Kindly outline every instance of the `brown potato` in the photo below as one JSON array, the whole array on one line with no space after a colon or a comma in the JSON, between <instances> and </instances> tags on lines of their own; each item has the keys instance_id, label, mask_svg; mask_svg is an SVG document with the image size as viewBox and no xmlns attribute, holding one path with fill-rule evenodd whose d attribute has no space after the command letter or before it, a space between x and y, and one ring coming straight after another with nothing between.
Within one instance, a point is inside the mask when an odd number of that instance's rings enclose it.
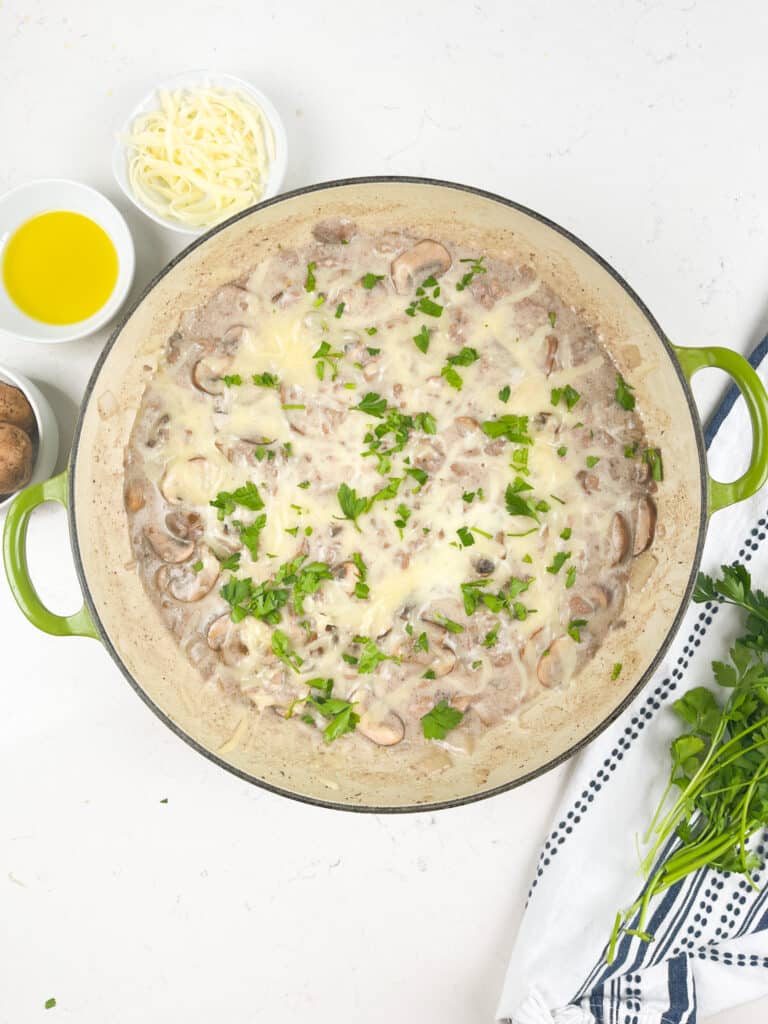
<instances>
[{"instance_id":1,"label":"brown potato","mask_svg":"<svg viewBox=\"0 0 768 1024\"><path fill-rule=\"evenodd\" d=\"M33 448L32 443L28 435L16 425L8 423L0 423L0 494L11 494L26 486L32 476L33 460Z\"/></svg>"},{"instance_id":2,"label":"brown potato","mask_svg":"<svg viewBox=\"0 0 768 1024\"><path fill-rule=\"evenodd\" d=\"M15 425L32 437L36 430L36 422L33 409L22 391L14 386L0 381L0 422Z\"/></svg>"}]
</instances>

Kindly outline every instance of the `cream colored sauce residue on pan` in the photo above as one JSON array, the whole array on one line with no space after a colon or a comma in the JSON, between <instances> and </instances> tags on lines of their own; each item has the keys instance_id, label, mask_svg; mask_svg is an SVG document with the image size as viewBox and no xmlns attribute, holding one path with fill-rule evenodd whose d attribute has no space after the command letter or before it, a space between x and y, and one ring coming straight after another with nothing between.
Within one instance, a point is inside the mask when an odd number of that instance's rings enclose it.
<instances>
[{"instance_id":1,"label":"cream colored sauce residue on pan","mask_svg":"<svg viewBox=\"0 0 768 1024\"><path fill-rule=\"evenodd\" d=\"M484 255L444 241L452 265L417 294L428 271L403 286L391 264L419 241L403 232L369 238L348 226L320 225L304 250L276 253L239 285L224 286L206 305L185 313L144 396L126 458L126 498L134 549L146 587L202 677L218 681L223 699L246 701L253 713L285 714L313 678L333 679L333 697L353 702L361 722L342 742L425 743L420 719L442 700L463 713L463 721L444 738L453 751L471 751L475 738L548 688L568 685L588 662L623 609L632 554L652 540L654 512L641 417L616 403L616 369L587 326L524 266L470 261ZM235 623L220 590L234 578L268 585L283 564L302 555L331 572L306 599L300 615L283 606L278 623L249 615ZM386 400L388 410L413 417L406 442L385 467L362 455L383 418L352 409L370 392ZM337 492L342 482L367 498L399 479L396 497L374 502L355 524L343 519ZM210 501L251 481L264 506L253 510L236 505L221 520ZM490 437L483 425L509 415L522 418L530 443ZM473 582L476 594L506 595L506 608L465 608L462 584ZM285 729L326 728L329 719L300 707ZM302 660L296 672L272 652L276 628ZM241 541L240 531L265 516L255 561ZM370 672L359 672L365 645L354 637L368 637L385 659ZM510 485L535 515L510 514L507 492ZM366 567L368 596L354 590L361 576L353 555ZM278 387L258 386L251 378L267 373L276 378ZM442 308L438 317L417 307L421 297ZM413 340L425 327L430 339L426 353ZM434 434L424 429L423 413L434 418ZM239 552L234 572L220 565ZM580 396L569 409L563 391ZM381 277L365 288L367 274Z\"/></svg>"}]
</instances>

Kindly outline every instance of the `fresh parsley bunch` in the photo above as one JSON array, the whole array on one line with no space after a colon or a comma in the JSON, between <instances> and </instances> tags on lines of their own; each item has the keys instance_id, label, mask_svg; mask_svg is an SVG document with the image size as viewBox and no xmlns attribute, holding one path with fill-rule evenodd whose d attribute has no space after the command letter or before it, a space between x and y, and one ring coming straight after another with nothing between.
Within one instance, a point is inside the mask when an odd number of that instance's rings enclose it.
<instances>
[{"instance_id":1,"label":"fresh parsley bunch","mask_svg":"<svg viewBox=\"0 0 768 1024\"><path fill-rule=\"evenodd\" d=\"M713 677L721 689L717 695L705 686L690 689L671 706L685 728L672 742L670 778L643 841L649 845L641 866L648 880L643 894L630 908L617 914L607 956L611 963L620 933L635 935L649 942L654 938L644 930L651 900L691 873L705 867L744 874L754 886L750 873L761 863L748 847L751 835L768 825L768 597L760 590L753 590L750 574L742 564L724 565L719 580L699 573L693 597L694 602L720 602L740 607L746 614L744 634L733 644L729 661L713 661ZM654 867L660 851L672 836L679 841L673 853L658 867ZM626 927L637 914L635 927Z\"/></svg>"}]
</instances>

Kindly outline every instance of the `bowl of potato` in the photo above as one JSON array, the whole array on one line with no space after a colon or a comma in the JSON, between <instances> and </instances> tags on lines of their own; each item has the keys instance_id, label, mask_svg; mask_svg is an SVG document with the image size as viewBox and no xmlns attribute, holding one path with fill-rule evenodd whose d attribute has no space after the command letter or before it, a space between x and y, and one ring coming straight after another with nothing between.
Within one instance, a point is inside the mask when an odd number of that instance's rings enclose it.
<instances>
[{"instance_id":1,"label":"bowl of potato","mask_svg":"<svg viewBox=\"0 0 768 1024\"><path fill-rule=\"evenodd\" d=\"M8 504L16 493L29 485L49 478L54 470L59 447L58 425L48 402L36 386L20 374L0 365L0 511Z\"/></svg>"}]
</instances>

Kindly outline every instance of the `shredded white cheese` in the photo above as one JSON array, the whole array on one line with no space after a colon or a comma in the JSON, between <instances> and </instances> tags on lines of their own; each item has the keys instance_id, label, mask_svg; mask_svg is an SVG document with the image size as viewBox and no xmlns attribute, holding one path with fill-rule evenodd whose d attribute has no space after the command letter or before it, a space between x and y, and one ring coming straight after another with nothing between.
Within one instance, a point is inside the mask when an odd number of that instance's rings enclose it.
<instances>
[{"instance_id":1,"label":"shredded white cheese","mask_svg":"<svg viewBox=\"0 0 768 1024\"><path fill-rule=\"evenodd\" d=\"M137 199L155 214L188 227L210 227L259 200L266 187L270 163L275 159L275 144L271 126L259 107L239 93L217 88L201 88L160 93L160 109L140 115L134 121L127 139L130 183Z\"/></svg>"}]
</instances>

